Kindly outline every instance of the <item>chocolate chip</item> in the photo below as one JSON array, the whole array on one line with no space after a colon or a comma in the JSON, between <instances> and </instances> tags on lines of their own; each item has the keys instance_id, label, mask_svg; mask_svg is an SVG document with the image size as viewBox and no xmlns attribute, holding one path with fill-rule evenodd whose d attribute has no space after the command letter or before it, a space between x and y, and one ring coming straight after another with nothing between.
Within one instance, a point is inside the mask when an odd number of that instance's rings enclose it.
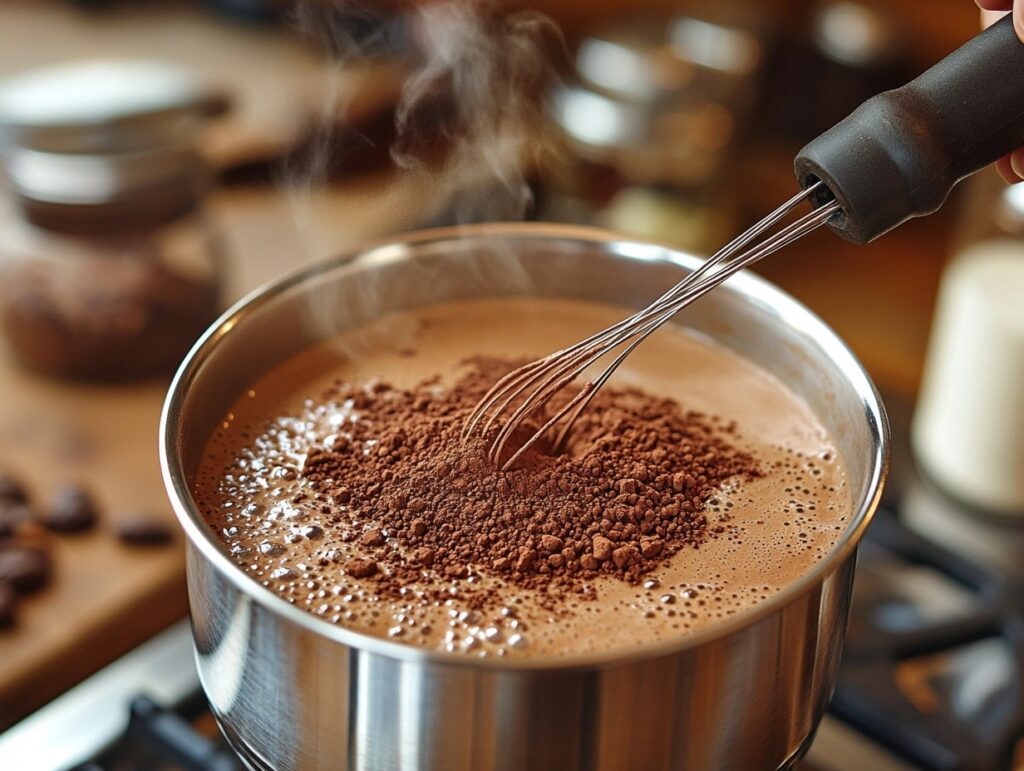
<instances>
[{"instance_id":1,"label":"chocolate chip","mask_svg":"<svg viewBox=\"0 0 1024 771\"><path fill-rule=\"evenodd\" d=\"M68 486L58 491L48 510L40 518L40 522L46 527L54 532L69 533L81 532L91 529L95 524L97 517L97 511L93 500L89 493L79 486Z\"/></svg>"},{"instance_id":2,"label":"chocolate chip","mask_svg":"<svg viewBox=\"0 0 1024 771\"><path fill-rule=\"evenodd\" d=\"M118 522L116 528L117 537L124 543L131 546L158 546L168 544L173 540L174 534L172 527L162 520L145 513L133 513L123 516Z\"/></svg>"},{"instance_id":3,"label":"chocolate chip","mask_svg":"<svg viewBox=\"0 0 1024 771\"><path fill-rule=\"evenodd\" d=\"M372 576L378 572L378 564L372 560L359 558L355 558L346 562L344 566L345 572L354 577L360 578L364 578Z\"/></svg>"},{"instance_id":4,"label":"chocolate chip","mask_svg":"<svg viewBox=\"0 0 1024 771\"><path fill-rule=\"evenodd\" d=\"M28 499L27 490L21 482L9 474L0 473L0 503L25 503Z\"/></svg>"},{"instance_id":5,"label":"chocolate chip","mask_svg":"<svg viewBox=\"0 0 1024 771\"><path fill-rule=\"evenodd\" d=\"M41 589L49 580L52 568L52 561L47 553L39 549L23 546L7 546L0 549L0 582L9 584L20 593L25 594Z\"/></svg>"},{"instance_id":6,"label":"chocolate chip","mask_svg":"<svg viewBox=\"0 0 1024 771\"><path fill-rule=\"evenodd\" d=\"M7 582L0 582L0 628L9 628L14 626L16 618L17 593L11 584Z\"/></svg>"}]
</instances>

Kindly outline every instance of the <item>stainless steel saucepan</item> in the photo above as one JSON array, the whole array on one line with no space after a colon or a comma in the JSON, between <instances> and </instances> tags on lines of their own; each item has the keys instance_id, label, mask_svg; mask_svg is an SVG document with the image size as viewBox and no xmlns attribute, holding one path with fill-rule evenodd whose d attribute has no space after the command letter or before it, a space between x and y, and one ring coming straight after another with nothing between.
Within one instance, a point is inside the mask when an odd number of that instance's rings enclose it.
<instances>
[{"instance_id":1,"label":"stainless steel saucepan","mask_svg":"<svg viewBox=\"0 0 1024 771\"><path fill-rule=\"evenodd\" d=\"M420 232L321 264L259 290L228 311L194 348L172 383L162 418L160 453L168 493L188 538L188 582L198 670L218 722L238 754L254 769L315 769L489 771L639 771L667 769L778 769L792 765L809 743L831 692L844 638L857 547L877 505L888 462L888 427L876 390L851 352L823 322L794 300L753 275L741 274L681 313L673 322L694 328L771 372L801 396L831 432L846 462L854 506L840 542L806 576L748 612L696 633L616 655L500 660L473 659L353 633L294 607L246 575L230 557L197 508L189 491L204 444L233 401L267 370L311 345L389 311L461 298L515 295L571 297L640 308L700 263L696 257L598 230L554 225L487 225Z\"/></svg>"}]
</instances>

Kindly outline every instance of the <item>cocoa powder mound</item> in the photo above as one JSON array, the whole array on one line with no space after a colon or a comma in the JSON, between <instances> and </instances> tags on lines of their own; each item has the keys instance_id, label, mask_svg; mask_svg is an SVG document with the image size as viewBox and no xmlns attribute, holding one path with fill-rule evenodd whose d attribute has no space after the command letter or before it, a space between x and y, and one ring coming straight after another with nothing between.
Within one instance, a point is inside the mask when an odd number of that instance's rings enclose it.
<instances>
[{"instance_id":1,"label":"cocoa powder mound","mask_svg":"<svg viewBox=\"0 0 1024 771\"><path fill-rule=\"evenodd\" d=\"M736 426L697 412L683 410L676 402L629 388L603 388L577 422L562 453L555 455L539 441L512 470L502 472L486 459L487 436L476 436L464 444L460 436L466 418L489 386L519 362L477 358L466 362L466 373L450 388L441 388L436 378L407 390L380 383L364 389L339 383L323 398L349 400L355 416L329 446L310 451L302 468L315 501L341 541L359 541L362 557L342 567L357 578L375 576L384 590L397 588L429 569L456 580L474 571L496 574L518 585L570 588L603 573L632 582L685 547L695 547L727 527L724 511L710 524L706 508L725 483L760 476L756 460L730 442Z\"/></svg>"}]
</instances>

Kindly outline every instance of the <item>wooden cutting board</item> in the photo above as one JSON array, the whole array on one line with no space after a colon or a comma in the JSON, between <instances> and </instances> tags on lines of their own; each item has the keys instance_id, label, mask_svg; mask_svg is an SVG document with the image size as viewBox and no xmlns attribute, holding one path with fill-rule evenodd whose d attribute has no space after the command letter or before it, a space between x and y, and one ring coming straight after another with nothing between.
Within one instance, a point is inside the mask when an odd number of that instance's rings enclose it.
<instances>
[{"instance_id":1,"label":"wooden cutting board","mask_svg":"<svg viewBox=\"0 0 1024 771\"><path fill-rule=\"evenodd\" d=\"M157 425L165 384L160 382L121 387L70 385L35 377L18 369L5 350L0 351L0 468L26 481L34 504L45 505L61 482L82 482L94 495L102 512L98 527L90 533L50 537L56 571L49 587L20 603L16 628L0 633L0 729L60 693L63 689L185 614L183 543L180 534L172 547L141 549L121 545L112 531L117 513L143 509L174 523L164 494L156 459Z\"/></svg>"}]
</instances>

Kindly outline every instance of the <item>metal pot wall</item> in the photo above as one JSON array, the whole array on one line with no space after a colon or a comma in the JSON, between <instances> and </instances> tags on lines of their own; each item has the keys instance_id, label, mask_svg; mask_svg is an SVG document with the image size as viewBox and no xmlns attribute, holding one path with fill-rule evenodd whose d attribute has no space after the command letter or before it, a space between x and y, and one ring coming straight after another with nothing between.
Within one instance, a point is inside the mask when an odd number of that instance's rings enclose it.
<instances>
[{"instance_id":1,"label":"metal pot wall","mask_svg":"<svg viewBox=\"0 0 1024 771\"><path fill-rule=\"evenodd\" d=\"M700 263L696 257L600 231L563 225L483 225L422 232L318 265L257 291L227 312L196 346L172 383L161 425L161 454L166 487L188 538L188 583L200 679L225 734L245 761L256 769L441 769L456 771L518 770L777 769L793 764L808 744L829 697L842 648L857 546L878 502L888 463L887 423L877 392L851 352L818 318L782 292L750 274L740 274L673 320L707 335L773 373L802 397L830 431L845 459L854 503L847 529L834 549L805 576L749 612L679 639L615 655L483 661L356 634L299 610L251 579L234 563L198 511L188 490L205 442L237 396L265 371L322 339L388 311L464 297L511 295L563 296L640 308Z\"/></svg>"}]
</instances>

